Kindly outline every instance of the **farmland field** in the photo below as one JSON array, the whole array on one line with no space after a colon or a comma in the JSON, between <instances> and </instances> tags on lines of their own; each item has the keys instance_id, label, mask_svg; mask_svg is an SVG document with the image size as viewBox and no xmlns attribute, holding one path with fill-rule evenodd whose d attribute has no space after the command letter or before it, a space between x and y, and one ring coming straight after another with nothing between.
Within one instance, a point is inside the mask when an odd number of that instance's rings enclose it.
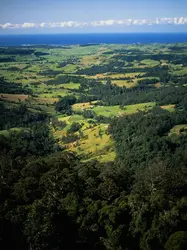
<instances>
[{"instance_id":1,"label":"farmland field","mask_svg":"<svg viewBox=\"0 0 187 250\"><path fill-rule=\"evenodd\" d=\"M169 98L171 91L175 92L174 86L179 91L181 87L186 88L187 83L186 72L187 67L183 57L177 51L170 55L169 51L173 49L171 44L149 46L151 45L103 45L55 47L51 46L47 48L41 46L32 48L26 47L15 48L19 52L11 54L12 49L6 48L5 55L1 54L0 71L1 78L0 93L0 102L9 109L21 106L26 107L28 111L36 115L45 113L49 116L50 124L50 130L57 143L63 150L72 151L81 157L82 161L93 159L103 162L113 160L116 154L113 140L108 130L111 120L117 117L130 116L139 112L147 112L159 108L167 112L175 112L176 109L177 99Z\"/></svg>"}]
</instances>

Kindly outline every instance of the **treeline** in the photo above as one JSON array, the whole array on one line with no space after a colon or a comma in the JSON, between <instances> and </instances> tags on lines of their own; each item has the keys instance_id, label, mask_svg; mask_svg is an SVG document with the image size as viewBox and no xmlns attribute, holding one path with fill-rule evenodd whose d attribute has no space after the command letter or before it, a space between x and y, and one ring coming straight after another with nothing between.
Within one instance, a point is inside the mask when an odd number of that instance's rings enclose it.
<instances>
[{"instance_id":1,"label":"treeline","mask_svg":"<svg viewBox=\"0 0 187 250\"><path fill-rule=\"evenodd\" d=\"M119 54L121 55L116 55L113 57L117 60L122 60L128 62L132 62L136 60L139 61L145 60L149 59L158 61L162 60L166 60L171 62L175 64L185 64L186 66L187 60L187 59L185 55L175 53L171 54L173 53L164 54L162 53L154 54L149 54L141 53L143 54L135 55L125 55Z\"/></svg>"},{"instance_id":2,"label":"treeline","mask_svg":"<svg viewBox=\"0 0 187 250\"><path fill-rule=\"evenodd\" d=\"M118 105L126 105L139 103L146 102L155 102L159 105L174 104L178 104L186 100L185 99L187 94L187 90L185 86L183 86L173 87L175 86L156 88L150 85L157 82L154 80L145 80L141 82L140 81L140 85L136 87L128 89L124 87L122 88L116 85L112 85L110 80L107 81L105 85L95 80L88 80L81 84L79 90L82 94L79 99L83 102L97 100L101 100L102 104L107 106Z\"/></svg>"},{"instance_id":3,"label":"treeline","mask_svg":"<svg viewBox=\"0 0 187 250\"><path fill-rule=\"evenodd\" d=\"M29 111L29 109L25 106L27 105L21 104L11 108L7 108L3 103L0 103L0 130L5 130L16 127L21 127L28 128L34 124L38 122L47 123L49 122L49 117L44 113L40 112L36 113Z\"/></svg>"},{"instance_id":4,"label":"treeline","mask_svg":"<svg viewBox=\"0 0 187 250\"><path fill-rule=\"evenodd\" d=\"M14 57L9 57L11 56L8 57L0 56L0 62L15 62L16 61Z\"/></svg>"},{"instance_id":5,"label":"treeline","mask_svg":"<svg viewBox=\"0 0 187 250\"><path fill-rule=\"evenodd\" d=\"M0 77L0 93L15 94L32 94L32 90L25 86L24 86L20 83L16 83L8 82L4 77Z\"/></svg>"},{"instance_id":6,"label":"treeline","mask_svg":"<svg viewBox=\"0 0 187 250\"><path fill-rule=\"evenodd\" d=\"M57 84L55 85L61 84L72 83L70 82L80 83L85 81L85 78L80 76L68 75L58 75L57 77L46 82L46 84L50 85L54 85Z\"/></svg>"},{"instance_id":7,"label":"treeline","mask_svg":"<svg viewBox=\"0 0 187 250\"><path fill-rule=\"evenodd\" d=\"M67 59L57 64L59 65L56 67L60 67L59 68L67 66L69 64L73 64L74 65L79 62L79 59L75 57L74 57Z\"/></svg>"},{"instance_id":8,"label":"treeline","mask_svg":"<svg viewBox=\"0 0 187 250\"><path fill-rule=\"evenodd\" d=\"M32 49L24 48L9 47L7 48L0 48L0 55L30 55L34 53L36 51Z\"/></svg>"}]
</instances>

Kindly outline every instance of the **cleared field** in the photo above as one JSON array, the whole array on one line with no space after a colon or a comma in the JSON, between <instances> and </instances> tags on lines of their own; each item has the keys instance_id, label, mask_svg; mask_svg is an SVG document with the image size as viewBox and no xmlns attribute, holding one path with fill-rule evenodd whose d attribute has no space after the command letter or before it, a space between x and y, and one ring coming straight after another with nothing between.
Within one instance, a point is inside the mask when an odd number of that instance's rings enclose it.
<instances>
[{"instance_id":1,"label":"cleared field","mask_svg":"<svg viewBox=\"0 0 187 250\"><path fill-rule=\"evenodd\" d=\"M75 83L70 83L66 84L63 84L63 87L66 89L79 89L80 85L81 84Z\"/></svg>"},{"instance_id":2,"label":"cleared field","mask_svg":"<svg viewBox=\"0 0 187 250\"><path fill-rule=\"evenodd\" d=\"M154 67L160 65L160 62L155 60L147 59L146 60L142 60L141 63L141 64L145 64L143 65L150 67Z\"/></svg>"},{"instance_id":3,"label":"cleared field","mask_svg":"<svg viewBox=\"0 0 187 250\"><path fill-rule=\"evenodd\" d=\"M87 78L98 79L103 79L107 78L114 79L119 79L119 81L122 77L122 79L125 78L134 79L138 76L144 76L145 73L141 72L134 72L132 73L127 73L121 74L115 73L117 74L113 73L109 73L97 74L94 76L89 76L85 75L83 76Z\"/></svg>"},{"instance_id":4,"label":"cleared field","mask_svg":"<svg viewBox=\"0 0 187 250\"><path fill-rule=\"evenodd\" d=\"M48 90L46 92L48 93L40 93L43 91L39 91L39 94L41 98L56 98L63 97L67 95L71 94L71 91L70 91L66 89L56 89L52 90Z\"/></svg>"},{"instance_id":5,"label":"cleared field","mask_svg":"<svg viewBox=\"0 0 187 250\"><path fill-rule=\"evenodd\" d=\"M76 153L81 154L83 153L90 156L95 156L99 154L100 156L101 151L105 151L106 153L106 147L108 146L109 148L112 147L112 142L110 136L106 134L106 131L108 127L109 126L105 124L101 124L92 128L87 129L83 131L84 136L79 141L78 145L71 148L69 148L73 151L78 152Z\"/></svg>"},{"instance_id":6,"label":"cleared field","mask_svg":"<svg viewBox=\"0 0 187 250\"><path fill-rule=\"evenodd\" d=\"M170 104L172 105L168 105L160 106L161 108L168 111L173 112L175 111L175 106L177 105L174 104Z\"/></svg>"},{"instance_id":7,"label":"cleared field","mask_svg":"<svg viewBox=\"0 0 187 250\"><path fill-rule=\"evenodd\" d=\"M124 106L121 110L120 106L97 106L92 109L97 115L99 115L109 117L113 116L128 115L135 113L139 111L145 111L153 108L156 104L153 102L149 102L151 103L143 103L131 105Z\"/></svg>"},{"instance_id":8,"label":"cleared field","mask_svg":"<svg viewBox=\"0 0 187 250\"><path fill-rule=\"evenodd\" d=\"M91 102L79 103L72 105L73 111L81 111L86 109L90 109L94 107L94 106L97 102L98 101L93 101Z\"/></svg>"},{"instance_id":9,"label":"cleared field","mask_svg":"<svg viewBox=\"0 0 187 250\"><path fill-rule=\"evenodd\" d=\"M19 102L21 102L27 100L29 96L27 95L12 94L8 94L0 93L0 99L4 101Z\"/></svg>"},{"instance_id":10,"label":"cleared field","mask_svg":"<svg viewBox=\"0 0 187 250\"><path fill-rule=\"evenodd\" d=\"M183 67L183 69L172 72L174 75L179 76L183 76L187 75L187 67Z\"/></svg>"},{"instance_id":11,"label":"cleared field","mask_svg":"<svg viewBox=\"0 0 187 250\"><path fill-rule=\"evenodd\" d=\"M77 122L81 124L82 126L80 130L82 134L81 138L77 140L74 142L67 144L66 145L67 150L73 151L74 152L79 155L84 155L83 159L85 159L85 155L87 160L93 159L96 159L101 162L106 162L111 160L112 161L115 157L113 143L110 137L106 132L107 128L108 128L108 124L98 124L94 125L89 123L90 119L86 119L79 115L71 115L73 116L62 117L58 116L58 121L63 121L67 123L67 126L62 130L53 131L53 134L56 139L59 139L59 144L62 145L64 144L61 141L62 137L67 135L67 132L73 122ZM79 132L75 133L79 135Z\"/></svg>"},{"instance_id":12,"label":"cleared field","mask_svg":"<svg viewBox=\"0 0 187 250\"><path fill-rule=\"evenodd\" d=\"M85 121L86 119L81 115L73 114L75 115L70 116L66 116L64 117L60 115L61 116L57 116L58 120L61 121L68 123L66 124L71 124L73 122L80 122L80 123Z\"/></svg>"},{"instance_id":13,"label":"cleared field","mask_svg":"<svg viewBox=\"0 0 187 250\"><path fill-rule=\"evenodd\" d=\"M101 154L103 155L98 155L91 157L86 160L83 160L83 162L86 162L92 160L97 160L102 163L113 161L115 160L116 154L113 150L112 152L106 152Z\"/></svg>"},{"instance_id":14,"label":"cleared field","mask_svg":"<svg viewBox=\"0 0 187 250\"><path fill-rule=\"evenodd\" d=\"M83 65L81 66L87 67L85 66L95 65L99 65L105 63L107 61L107 57L103 55L102 56L102 52L106 51L105 50L105 48L101 49L100 50L96 55L83 56L80 63Z\"/></svg>"},{"instance_id":15,"label":"cleared field","mask_svg":"<svg viewBox=\"0 0 187 250\"><path fill-rule=\"evenodd\" d=\"M35 112L39 112L37 111L41 112L42 111L47 113L51 115L56 115L57 113L55 109L55 106L50 105L36 104L32 104L32 108L31 109Z\"/></svg>"},{"instance_id":16,"label":"cleared field","mask_svg":"<svg viewBox=\"0 0 187 250\"><path fill-rule=\"evenodd\" d=\"M176 135L183 134L187 134L187 124L180 124L182 125L177 125L172 128L168 134L168 136L170 136L174 134L178 134Z\"/></svg>"},{"instance_id":17,"label":"cleared field","mask_svg":"<svg viewBox=\"0 0 187 250\"><path fill-rule=\"evenodd\" d=\"M112 116L116 116L120 114L122 112L123 112L120 108L120 106L97 106L92 109L96 114L96 115L100 116L99 115L108 117Z\"/></svg>"},{"instance_id":18,"label":"cleared field","mask_svg":"<svg viewBox=\"0 0 187 250\"><path fill-rule=\"evenodd\" d=\"M62 67L63 71L66 73L72 73L76 72L78 66L73 64L69 64L64 67Z\"/></svg>"},{"instance_id":19,"label":"cleared field","mask_svg":"<svg viewBox=\"0 0 187 250\"><path fill-rule=\"evenodd\" d=\"M160 88L161 87L161 83L159 82L153 85L157 88Z\"/></svg>"},{"instance_id":20,"label":"cleared field","mask_svg":"<svg viewBox=\"0 0 187 250\"><path fill-rule=\"evenodd\" d=\"M32 97L31 102L34 101L35 103L42 104L55 104L53 103L58 102L59 99L57 98L49 98L51 97L47 98L37 97L39 98L33 98Z\"/></svg>"},{"instance_id":21,"label":"cleared field","mask_svg":"<svg viewBox=\"0 0 187 250\"><path fill-rule=\"evenodd\" d=\"M133 87L137 86L137 85L136 81L133 80L129 81L125 80L112 80L112 84L114 84L120 87L132 88Z\"/></svg>"}]
</instances>

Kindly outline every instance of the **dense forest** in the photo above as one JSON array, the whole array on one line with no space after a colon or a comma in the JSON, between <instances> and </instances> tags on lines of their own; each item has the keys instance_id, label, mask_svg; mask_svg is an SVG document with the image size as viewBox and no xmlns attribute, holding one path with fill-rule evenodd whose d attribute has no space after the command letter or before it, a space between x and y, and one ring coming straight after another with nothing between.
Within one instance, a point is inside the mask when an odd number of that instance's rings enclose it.
<instances>
[{"instance_id":1,"label":"dense forest","mask_svg":"<svg viewBox=\"0 0 187 250\"><path fill-rule=\"evenodd\" d=\"M94 65L80 69L73 68L73 73L63 74L68 64L79 64L81 60L69 58L57 64L56 74L48 70L46 82L42 82L33 88L31 84L12 81L4 76L0 78L0 92L2 96L0 103L0 243L0 249L39 250L83 249L101 250L187 250L187 100L186 75L172 75L167 67L159 65L148 68L142 68L138 70L134 67L132 72L129 63L139 60L169 60L176 65L182 63L186 64L186 57L177 54L179 46L169 46L170 54L147 54L138 49L130 50L134 55L128 55L129 50L122 49L103 52L103 55L114 55L109 63L102 65ZM83 139L87 137L84 120L67 123L71 117L81 117L88 120L88 131L99 128L97 137L101 139L110 135L116 156L114 160L102 161L91 159L68 150L67 145L74 143L79 147ZM114 84L108 75L101 80L84 77L108 72L123 73L124 61L128 64L127 73L146 73L144 78L137 76L137 85L131 88ZM34 48L27 48L5 49L1 48L0 54L4 56L28 56L33 55L34 61L38 56L42 61L50 55L50 48L39 51ZM126 115L107 116L97 113L97 109L119 106L121 112L126 111L127 105L131 107L141 103L148 103L145 109ZM37 106L36 101L45 99L38 90L41 86L47 89L40 91L53 91L59 86L57 100L53 103L43 103ZM30 96L23 101L6 101L11 95ZM73 82L80 85L72 91L64 86ZM76 105L82 103L91 107L83 110L75 110ZM101 155L111 150L110 145L106 145L100 152ZM66 133L60 134L60 139L54 136L56 132L66 129ZM159 89L153 85L157 83L157 76L162 85ZM43 107L54 108L53 113L45 111ZM45 75L46 69L42 68L37 75ZM102 132L101 125L106 127L106 135ZM173 107L172 111L167 109L167 105ZM65 93L63 97L59 94L61 90ZM120 62L116 60L121 52ZM60 66L63 70L58 74ZM127 79L125 75L119 79ZM92 46L84 46L88 49ZM48 73L52 78L48 79ZM145 78L150 76L154 78Z\"/></svg>"}]
</instances>

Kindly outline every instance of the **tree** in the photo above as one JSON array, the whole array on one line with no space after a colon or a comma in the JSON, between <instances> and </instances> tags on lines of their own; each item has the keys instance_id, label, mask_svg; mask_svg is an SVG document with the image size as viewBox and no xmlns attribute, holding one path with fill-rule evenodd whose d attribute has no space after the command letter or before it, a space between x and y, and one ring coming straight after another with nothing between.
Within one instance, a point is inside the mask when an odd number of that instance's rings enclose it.
<instances>
[{"instance_id":1,"label":"tree","mask_svg":"<svg viewBox=\"0 0 187 250\"><path fill-rule=\"evenodd\" d=\"M165 245L165 250L186 250L187 248L187 232L185 231L180 231L176 232L171 235L170 236Z\"/></svg>"}]
</instances>

